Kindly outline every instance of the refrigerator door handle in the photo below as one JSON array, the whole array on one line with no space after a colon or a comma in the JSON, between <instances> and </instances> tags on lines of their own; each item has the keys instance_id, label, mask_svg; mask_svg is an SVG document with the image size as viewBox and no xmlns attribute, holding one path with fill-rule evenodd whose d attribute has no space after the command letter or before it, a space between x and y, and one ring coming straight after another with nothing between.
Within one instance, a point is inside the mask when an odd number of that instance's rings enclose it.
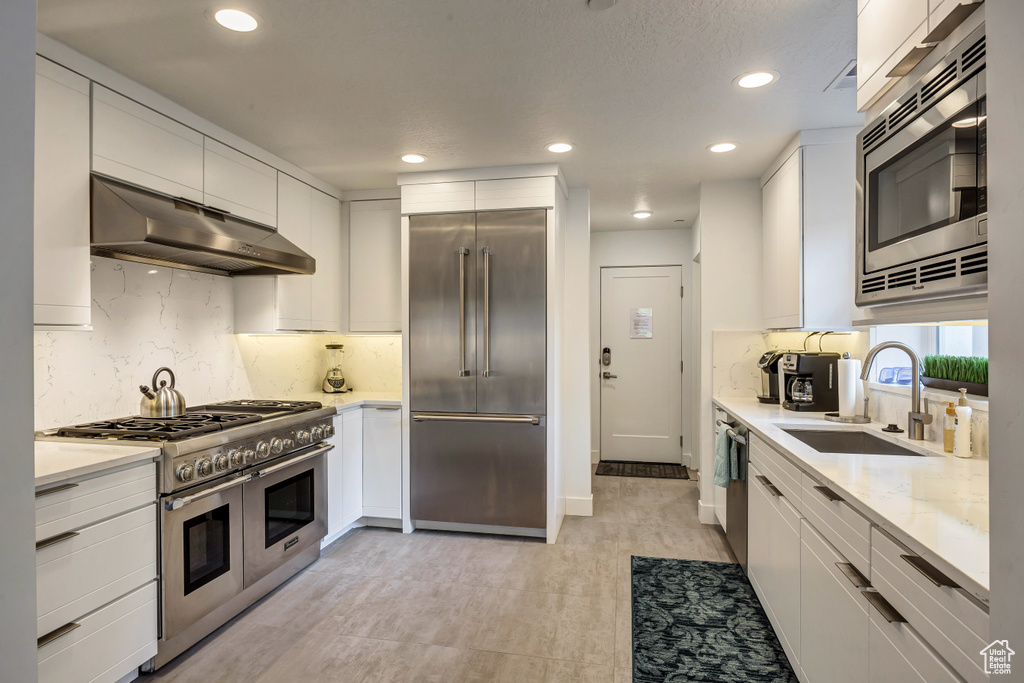
<instances>
[{"instance_id":1,"label":"refrigerator door handle","mask_svg":"<svg viewBox=\"0 0 1024 683\"><path fill-rule=\"evenodd\" d=\"M460 366L459 377L466 377L470 374L466 366L466 355L465 346L466 324L466 260L469 250L464 247L460 247L458 252L459 256L459 345Z\"/></svg>"},{"instance_id":2,"label":"refrigerator door handle","mask_svg":"<svg viewBox=\"0 0 1024 683\"><path fill-rule=\"evenodd\" d=\"M536 415L490 414L462 413L412 413L412 420L416 422L476 422L499 423L527 423L540 426L541 417Z\"/></svg>"},{"instance_id":3,"label":"refrigerator door handle","mask_svg":"<svg viewBox=\"0 0 1024 683\"><path fill-rule=\"evenodd\" d=\"M482 250L483 254L483 325L484 337L483 341L484 349L484 362L483 377L491 377L490 358L490 287L490 260L491 252L490 247L485 246Z\"/></svg>"}]
</instances>

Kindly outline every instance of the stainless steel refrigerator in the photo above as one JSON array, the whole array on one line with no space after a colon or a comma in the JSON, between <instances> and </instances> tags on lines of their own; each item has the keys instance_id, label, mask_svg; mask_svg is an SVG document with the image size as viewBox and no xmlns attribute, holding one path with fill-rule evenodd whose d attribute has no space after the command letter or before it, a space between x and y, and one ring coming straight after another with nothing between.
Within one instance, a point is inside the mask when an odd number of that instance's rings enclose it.
<instances>
[{"instance_id":1,"label":"stainless steel refrigerator","mask_svg":"<svg viewBox=\"0 0 1024 683\"><path fill-rule=\"evenodd\" d=\"M414 521L448 525L482 525L534 532L546 528L546 210L526 210L411 216L409 220L409 246L410 454L411 517Z\"/></svg>"}]
</instances>

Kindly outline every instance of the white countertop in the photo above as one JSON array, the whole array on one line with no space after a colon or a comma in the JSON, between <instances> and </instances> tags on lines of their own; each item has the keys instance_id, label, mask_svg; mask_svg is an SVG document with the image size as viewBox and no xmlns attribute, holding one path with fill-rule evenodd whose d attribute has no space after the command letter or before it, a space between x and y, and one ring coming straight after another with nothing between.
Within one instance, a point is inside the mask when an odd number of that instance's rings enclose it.
<instances>
[{"instance_id":1,"label":"white countertop","mask_svg":"<svg viewBox=\"0 0 1024 683\"><path fill-rule=\"evenodd\" d=\"M989 589L989 463L987 459L960 459L943 452L940 444L908 440L905 435L894 436L881 431L883 424L846 425L824 421L821 413L797 413L746 398L715 398L714 403L777 449L789 455L794 464L843 495L847 502L883 529L960 582L964 589L987 602ZM928 454L933 457L919 457L820 453L783 431L781 427L864 430L907 448Z\"/></svg>"},{"instance_id":2,"label":"white countertop","mask_svg":"<svg viewBox=\"0 0 1024 683\"><path fill-rule=\"evenodd\" d=\"M355 391L351 392L330 394L319 392L302 394L290 396L287 400L302 401L318 401L325 406L336 406L339 413L349 409L365 406L396 405L402 405L402 397L401 392L384 392Z\"/></svg>"},{"instance_id":3,"label":"white countertop","mask_svg":"<svg viewBox=\"0 0 1024 683\"><path fill-rule=\"evenodd\" d=\"M35 441L35 487L39 487L138 462L160 458L161 451L159 447L119 445L108 443L87 444Z\"/></svg>"}]
</instances>

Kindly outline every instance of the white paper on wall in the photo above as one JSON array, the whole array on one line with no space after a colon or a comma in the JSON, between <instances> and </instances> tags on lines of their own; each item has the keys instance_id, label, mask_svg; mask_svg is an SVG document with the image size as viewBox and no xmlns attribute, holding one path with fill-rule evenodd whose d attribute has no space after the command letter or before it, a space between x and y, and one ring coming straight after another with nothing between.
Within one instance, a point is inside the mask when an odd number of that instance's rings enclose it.
<instances>
[{"instance_id":1,"label":"white paper on wall","mask_svg":"<svg viewBox=\"0 0 1024 683\"><path fill-rule=\"evenodd\" d=\"M630 339L653 339L653 308L632 308L630 316Z\"/></svg>"}]
</instances>

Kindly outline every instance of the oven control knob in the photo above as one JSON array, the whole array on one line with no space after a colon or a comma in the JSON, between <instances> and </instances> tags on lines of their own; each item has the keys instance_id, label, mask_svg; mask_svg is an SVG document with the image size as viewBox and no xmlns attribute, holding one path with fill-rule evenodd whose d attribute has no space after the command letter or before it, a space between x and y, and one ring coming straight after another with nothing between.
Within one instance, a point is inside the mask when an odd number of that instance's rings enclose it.
<instances>
[{"instance_id":1,"label":"oven control knob","mask_svg":"<svg viewBox=\"0 0 1024 683\"><path fill-rule=\"evenodd\" d=\"M238 466L245 464L245 452L241 450L233 450L229 452L230 463L233 465Z\"/></svg>"},{"instance_id":2,"label":"oven control knob","mask_svg":"<svg viewBox=\"0 0 1024 683\"><path fill-rule=\"evenodd\" d=\"M218 455L215 460L215 465L217 470L224 470L228 469L230 465L230 461L229 456L225 455Z\"/></svg>"},{"instance_id":3,"label":"oven control knob","mask_svg":"<svg viewBox=\"0 0 1024 683\"><path fill-rule=\"evenodd\" d=\"M256 457L259 459L266 459L270 454L270 445L264 441L260 441L256 446Z\"/></svg>"},{"instance_id":4,"label":"oven control knob","mask_svg":"<svg viewBox=\"0 0 1024 683\"><path fill-rule=\"evenodd\" d=\"M289 450L294 448L295 446L295 442L292 438L288 438L284 440L284 448Z\"/></svg>"},{"instance_id":5,"label":"oven control knob","mask_svg":"<svg viewBox=\"0 0 1024 683\"><path fill-rule=\"evenodd\" d=\"M214 466L211 460L207 459L204 459L197 464L196 469L200 476L208 476L212 474L214 469Z\"/></svg>"},{"instance_id":6,"label":"oven control knob","mask_svg":"<svg viewBox=\"0 0 1024 683\"><path fill-rule=\"evenodd\" d=\"M329 438L335 435L335 429L332 424L328 424L324 426L324 433L325 437Z\"/></svg>"},{"instance_id":7,"label":"oven control knob","mask_svg":"<svg viewBox=\"0 0 1024 683\"><path fill-rule=\"evenodd\" d=\"M273 454L277 455L282 453L284 449L284 443L282 439L275 436L271 441L271 450Z\"/></svg>"},{"instance_id":8,"label":"oven control knob","mask_svg":"<svg viewBox=\"0 0 1024 683\"><path fill-rule=\"evenodd\" d=\"M296 437L299 444L305 445L310 443L311 438L310 431L303 429L298 432Z\"/></svg>"},{"instance_id":9,"label":"oven control knob","mask_svg":"<svg viewBox=\"0 0 1024 683\"><path fill-rule=\"evenodd\" d=\"M323 427L318 425L313 427L311 431L312 439L317 442L323 439L324 435Z\"/></svg>"},{"instance_id":10,"label":"oven control knob","mask_svg":"<svg viewBox=\"0 0 1024 683\"><path fill-rule=\"evenodd\" d=\"M177 475L178 479L184 482L191 481L195 475L195 468L191 465L183 465L177 469Z\"/></svg>"},{"instance_id":11,"label":"oven control knob","mask_svg":"<svg viewBox=\"0 0 1024 683\"><path fill-rule=\"evenodd\" d=\"M251 462L255 461L256 457L255 451L251 449L246 449L243 454L243 462Z\"/></svg>"}]
</instances>

